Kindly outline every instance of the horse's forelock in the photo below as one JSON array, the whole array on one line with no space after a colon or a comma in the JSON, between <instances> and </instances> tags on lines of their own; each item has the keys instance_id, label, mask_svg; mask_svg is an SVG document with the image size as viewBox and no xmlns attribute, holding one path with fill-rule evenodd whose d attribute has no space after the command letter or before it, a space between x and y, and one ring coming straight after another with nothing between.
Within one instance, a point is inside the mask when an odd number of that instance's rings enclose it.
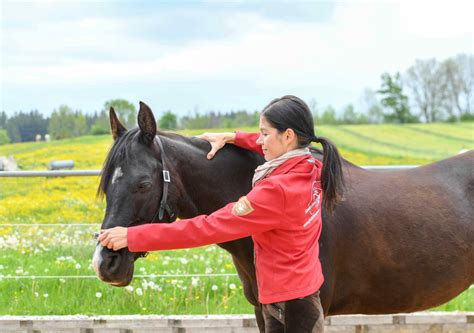
<instances>
[{"instance_id":1,"label":"horse's forelock","mask_svg":"<svg viewBox=\"0 0 474 333\"><path fill-rule=\"evenodd\" d=\"M103 197L106 192L111 180L117 165L123 161L127 159L129 149L130 145L134 140L138 138L139 131L138 127L128 131L116 140L110 149L102 168L101 177L97 192L97 196Z\"/></svg>"}]
</instances>

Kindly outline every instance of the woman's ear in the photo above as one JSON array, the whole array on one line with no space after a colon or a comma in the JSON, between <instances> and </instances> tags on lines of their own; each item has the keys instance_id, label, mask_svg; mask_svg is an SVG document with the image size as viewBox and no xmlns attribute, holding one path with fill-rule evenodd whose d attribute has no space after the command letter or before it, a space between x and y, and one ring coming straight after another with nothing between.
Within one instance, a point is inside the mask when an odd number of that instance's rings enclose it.
<instances>
[{"instance_id":1,"label":"woman's ear","mask_svg":"<svg viewBox=\"0 0 474 333\"><path fill-rule=\"evenodd\" d=\"M291 141L292 140L296 137L296 134L293 129L289 128L285 131L285 136L287 140Z\"/></svg>"},{"instance_id":2,"label":"woman's ear","mask_svg":"<svg viewBox=\"0 0 474 333\"><path fill-rule=\"evenodd\" d=\"M284 137L287 142L290 146L297 147L298 145L298 138L296 134L293 129L289 128L285 130Z\"/></svg>"}]
</instances>

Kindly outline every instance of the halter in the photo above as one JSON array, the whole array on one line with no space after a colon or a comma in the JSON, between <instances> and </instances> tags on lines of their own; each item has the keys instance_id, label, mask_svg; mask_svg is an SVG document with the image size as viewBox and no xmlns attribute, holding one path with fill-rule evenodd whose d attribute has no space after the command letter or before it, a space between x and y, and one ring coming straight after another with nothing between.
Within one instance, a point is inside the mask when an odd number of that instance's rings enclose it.
<instances>
[{"instance_id":1,"label":"halter","mask_svg":"<svg viewBox=\"0 0 474 333\"><path fill-rule=\"evenodd\" d=\"M163 168L162 175L163 173L163 186L162 199L159 206L150 223L154 223L156 216L161 221L164 215L165 209L171 220L175 215L171 209L167 202L168 190L169 185L171 181L170 173L166 166L165 157L165 152L160 138L157 134L154 139L158 144L161 150L161 161ZM142 252L137 256L142 257L146 257L148 254L148 252ZM99 233L94 233L94 239L98 239Z\"/></svg>"},{"instance_id":2,"label":"halter","mask_svg":"<svg viewBox=\"0 0 474 333\"><path fill-rule=\"evenodd\" d=\"M161 150L161 161L163 168L162 175L163 173L163 186L162 199L159 206L150 223L154 223L156 216L161 221L164 215L164 209L172 220L175 215L173 211L172 211L167 202L168 190L169 185L171 181L170 173L166 166L165 157L165 153L162 142L159 136L156 135L154 140L157 142ZM138 256L144 258L148 256L148 252L141 252Z\"/></svg>"},{"instance_id":3,"label":"halter","mask_svg":"<svg viewBox=\"0 0 474 333\"><path fill-rule=\"evenodd\" d=\"M155 135L155 140L158 144L160 148L161 152L161 161L163 168L162 175L163 173L163 186L162 199L160 203L159 208L153 217L151 223L153 223L156 217L161 221L164 215L165 209L171 220L175 215L171 209L167 202L168 190L169 185L171 181L170 173L166 166L165 157L165 153L162 142L159 136Z\"/></svg>"}]
</instances>

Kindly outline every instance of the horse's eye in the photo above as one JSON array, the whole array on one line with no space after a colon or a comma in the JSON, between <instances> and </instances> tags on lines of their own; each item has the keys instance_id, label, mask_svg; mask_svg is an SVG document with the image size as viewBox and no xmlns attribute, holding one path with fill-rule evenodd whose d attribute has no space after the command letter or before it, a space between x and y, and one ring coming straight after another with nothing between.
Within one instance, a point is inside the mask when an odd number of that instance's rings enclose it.
<instances>
[{"instance_id":1,"label":"horse's eye","mask_svg":"<svg viewBox=\"0 0 474 333\"><path fill-rule=\"evenodd\" d=\"M138 189L139 191L144 192L150 189L152 185L150 182L143 182L139 184Z\"/></svg>"}]
</instances>

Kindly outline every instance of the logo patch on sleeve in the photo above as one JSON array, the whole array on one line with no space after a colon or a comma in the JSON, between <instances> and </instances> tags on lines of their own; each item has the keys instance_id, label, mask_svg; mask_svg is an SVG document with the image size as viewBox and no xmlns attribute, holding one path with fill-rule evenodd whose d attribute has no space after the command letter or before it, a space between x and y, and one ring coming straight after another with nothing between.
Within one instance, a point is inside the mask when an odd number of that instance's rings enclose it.
<instances>
[{"instance_id":1,"label":"logo patch on sleeve","mask_svg":"<svg viewBox=\"0 0 474 333\"><path fill-rule=\"evenodd\" d=\"M243 216L249 214L254 211L254 209L249 201L246 196L243 196L235 203L232 209L232 214L236 216Z\"/></svg>"}]
</instances>

